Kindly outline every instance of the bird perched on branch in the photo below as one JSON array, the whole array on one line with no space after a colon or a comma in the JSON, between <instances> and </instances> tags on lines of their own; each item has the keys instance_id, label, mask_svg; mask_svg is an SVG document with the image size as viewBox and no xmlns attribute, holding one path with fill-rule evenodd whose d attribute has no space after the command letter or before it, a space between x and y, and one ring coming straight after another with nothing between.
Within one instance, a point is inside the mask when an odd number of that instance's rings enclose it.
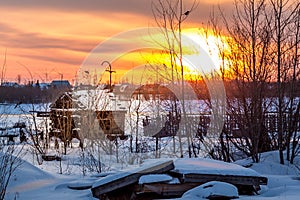
<instances>
[{"instance_id":1,"label":"bird perched on branch","mask_svg":"<svg viewBox=\"0 0 300 200\"><path fill-rule=\"evenodd\" d=\"M190 12L189 10L185 12L184 15L188 16Z\"/></svg>"}]
</instances>

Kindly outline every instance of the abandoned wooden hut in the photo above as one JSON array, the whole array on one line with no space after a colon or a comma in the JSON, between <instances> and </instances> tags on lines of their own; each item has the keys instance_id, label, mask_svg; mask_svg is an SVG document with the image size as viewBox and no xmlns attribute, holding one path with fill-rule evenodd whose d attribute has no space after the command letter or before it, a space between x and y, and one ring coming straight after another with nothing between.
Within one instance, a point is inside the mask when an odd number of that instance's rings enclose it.
<instances>
[{"instance_id":1,"label":"abandoned wooden hut","mask_svg":"<svg viewBox=\"0 0 300 200\"><path fill-rule=\"evenodd\" d=\"M72 98L72 94L69 92L67 92L63 94L52 104L51 103L50 110L51 130L49 134L50 138L54 136L61 139L63 141L70 141L74 138L76 138L80 140L79 134L76 128L78 124L75 123L74 115L76 112L74 102Z\"/></svg>"},{"instance_id":2,"label":"abandoned wooden hut","mask_svg":"<svg viewBox=\"0 0 300 200\"><path fill-rule=\"evenodd\" d=\"M50 110L51 130L50 137L54 136L61 139L63 141L71 141L74 137L81 141L85 135L85 128L81 129L88 121L93 119L83 119L90 115L96 119L97 119L101 130L98 131L105 134L109 140L113 140L117 137L121 139L125 139L124 129L125 115L127 111L124 102L120 101L118 96L106 90L94 90L92 96L89 91L82 90L71 93L70 91L63 94L51 105Z\"/></svg>"}]
</instances>

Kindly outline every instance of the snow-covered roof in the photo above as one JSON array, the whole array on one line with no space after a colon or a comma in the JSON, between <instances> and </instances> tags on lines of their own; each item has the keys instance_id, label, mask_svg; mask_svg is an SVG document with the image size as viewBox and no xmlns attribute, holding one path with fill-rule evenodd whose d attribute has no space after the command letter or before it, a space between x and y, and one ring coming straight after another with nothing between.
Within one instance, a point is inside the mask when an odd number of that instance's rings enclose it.
<instances>
[{"instance_id":1,"label":"snow-covered roof","mask_svg":"<svg viewBox=\"0 0 300 200\"><path fill-rule=\"evenodd\" d=\"M221 161L214 160L202 158L181 158L174 161L175 169L173 170L182 174L192 174L190 173L197 174L213 174L226 175L247 176L261 176L260 174L255 171L251 169L246 168L236 164L223 162Z\"/></svg>"},{"instance_id":2,"label":"snow-covered roof","mask_svg":"<svg viewBox=\"0 0 300 200\"><path fill-rule=\"evenodd\" d=\"M148 115L155 113L167 114L171 109L171 104L174 104L174 101L165 99L156 99L150 98L146 99L141 95L138 99L130 94L134 91L134 87L127 84L114 86L113 92L102 85L96 88L90 89L78 89L73 91L70 95L70 97L74 103L73 106L72 111L79 110L116 111L133 112L137 111L140 113L144 113ZM185 102L185 110L188 115L206 114L210 114L210 109L207 102L204 100L196 100L186 99ZM182 108L181 102L177 101L178 108Z\"/></svg>"},{"instance_id":3,"label":"snow-covered roof","mask_svg":"<svg viewBox=\"0 0 300 200\"><path fill-rule=\"evenodd\" d=\"M78 90L73 92L73 98L76 100L73 100L83 106L85 109L101 111L103 110L110 111L127 111L128 105L128 100L124 99L123 100L118 96L106 89L96 88L98 89L90 90Z\"/></svg>"}]
</instances>

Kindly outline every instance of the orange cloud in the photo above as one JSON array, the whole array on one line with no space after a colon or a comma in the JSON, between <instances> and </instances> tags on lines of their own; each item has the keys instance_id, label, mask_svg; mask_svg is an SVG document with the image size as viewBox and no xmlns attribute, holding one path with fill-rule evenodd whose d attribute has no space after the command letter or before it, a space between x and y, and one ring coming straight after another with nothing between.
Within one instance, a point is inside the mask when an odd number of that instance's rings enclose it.
<instances>
[{"instance_id":1,"label":"orange cloud","mask_svg":"<svg viewBox=\"0 0 300 200\"><path fill-rule=\"evenodd\" d=\"M2 17L0 20L0 33L1 37L0 46L0 53L4 61L4 53L7 48L7 54L6 77L10 80L15 79L19 73L26 79L31 79L26 70L22 73L24 69L18 62L24 63L32 73L35 79L40 79L45 68L50 69L54 68L58 73L64 73L64 78L70 79L74 78L77 70L87 54L99 43L106 38L119 32L127 29L142 26L147 19L143 17L136 18L136 16L128 13L103 13L99 15L76 12L74 13L65 13L60 11L48 10L36 10L28 9L24 10L20 9L15 10L4 8L0 9ZM119 22L124 20L132 22L130 27L123 23ZM51 78L60 77L54 71Z\"/></svg>"}]
</instances>

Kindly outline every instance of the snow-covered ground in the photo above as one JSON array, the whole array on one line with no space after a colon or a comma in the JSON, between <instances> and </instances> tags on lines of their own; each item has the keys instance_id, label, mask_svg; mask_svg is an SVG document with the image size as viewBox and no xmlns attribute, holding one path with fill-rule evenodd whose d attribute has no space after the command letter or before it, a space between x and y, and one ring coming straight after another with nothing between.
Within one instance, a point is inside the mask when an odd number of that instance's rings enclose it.
<instances>
[{"instance_id":1,"label":"snow-covered ground","mask_svg":"<svg viewBox=\"0 0 300 200\"><path fill-rule=\"evenodd\" d=\"M54 148L53 141L48 153L62 157L62 161L44 161L40 166L37 162L31 146L27 144L23 149L28 152L22 158L24 162L14 173L9 184L6 197L7 200L14 199L19 199L23 200L32 199L41 199L45 200L49 199L70 199L74 200L81 199L85 200L93 199L90 189L83 189L91 186L100 179L99 175L95 177L95 173L87 173L82 164L81 150L78 147L78 141L73 141L73 148L68 148L67 156L63 156ZM251 159L246 159L235 162L242 166L250 166L253 174L257 173L268 178L268 185L263 187L258 196L239 196L239 199L259 199L266 200L280 199L295 200L300 198L300 158L296 157L294 165L279 165L278 152L268 152L261 155L261 163L252 163ZM116 158L106 154L101 150L101 157L103 164L102 171L110 173L110 171L123 170L138 167L129 164L128 160L133 160L135 164L143 160L141 156L150 157L156 154L153 152L148 152L149 148L154 148L155 141L145 140L145 153L130 155L128 147L128 141L119 141L120 148L119 151L119 163L116 163ZM11 126L16 122L29 118L32 110L32 105L27 105L0 105L0 113L3 113L0 119L0 123ZM206 188L210 188L214 192L222 188L224 193L235 196L235 189L232 187L219 182L209 183L214 186L208 187L204 185L185 194L181 199L198 199L204 196L207 192ZM212 165L202 166L202 171L213 172L220 174L232 173L244 175L249 172L238 167L232 168L226 164L219 165L213 161L207 161ZM168 158L168 152L172 152L173 143L172 139L165 139L161 141L160 150L160 156L164 158ZM177 162L177 169L192 170L200 172L198 168L194 166L192 160L187 159L183 162ZM150 181L169 180L170 177L163 175L142 177L141 176L140 183L146 183ZM36 110L42 110L48 107L41 105L38 109L35 105ZM79 188L83 190L76 190Z\"/></svg>"},{"instance_id":2,"label":"snow-covered ground","mask_svg":"<svg viewBox=\"0 0 300 200\"><path fill-rule=\"evenodd\" d=\"M51 173L46 172L32 165L25 161L14 173L9 184L7 192L5 199L22 199L26 200L31 199L42 199L46 200L61 199L92 199L91 192L88 190L73 190L68 188L68 186L74 184L74 181L78 180L81 177L75 176L67 176L59 175L55 172Z\"/></svg>"},{"instance_id":3,"label":"snow-covered ground","mask_svg":"<svg viewBox=\"0 0 300 200\"><path fill-rule=\"evenodd\" d=\"M58 161L44 162L44 165L35 166L26 161L20 166L13 175L8 188L6 199L12 199L16 197L16 199L73 199L93 199L90 189L85 189L83 188L90 186L100 178L93 176L88 176L84 177L78 174L62 175L58 174L57 168L53 167L45 167L49 163L58 163ZM249 200L252 199L278 199L295 200L300 197L300 173L298 167L300 163L300 159L296 157L295 165L280 165L278 161L278 152L268 152L261 155L262 163L253 163L248 159L242 160L237 162L237 164L251 166L250 168L262 175L268 177L268 186L262 186L262 189L259 195L251 196L239 196L239 199ZM214 187L210 186L214 192L219 192L221 187L224 189L223 193L234 196L236 194L234 188L222 183L215 182L209 184L214 184ZM186 193L181 199L192 199L199 198L208 191L202 188L208 188L203 186L193 190ZM211 166L207 166L206 170L215 171L222 174L222 165L208 160ZM188 169L194 168L188 158L184 161L177 165L179 169L185 165L189 165ZM243 173L243 168L236 167L236 168L230 170L236 173ZM151 176L150 179L155 179L156 182L158 178L166 179L168 176ZM140 181L144 183L149 181L149 177L142 177ZM230 169L226 168L227 164L225 162L224 173ZM218 165L217 169L212 168L217 164ZM75 190L81 187L84 190ZM43 167L47 170L42 170Z\"/></svg>"}]
</instances>

